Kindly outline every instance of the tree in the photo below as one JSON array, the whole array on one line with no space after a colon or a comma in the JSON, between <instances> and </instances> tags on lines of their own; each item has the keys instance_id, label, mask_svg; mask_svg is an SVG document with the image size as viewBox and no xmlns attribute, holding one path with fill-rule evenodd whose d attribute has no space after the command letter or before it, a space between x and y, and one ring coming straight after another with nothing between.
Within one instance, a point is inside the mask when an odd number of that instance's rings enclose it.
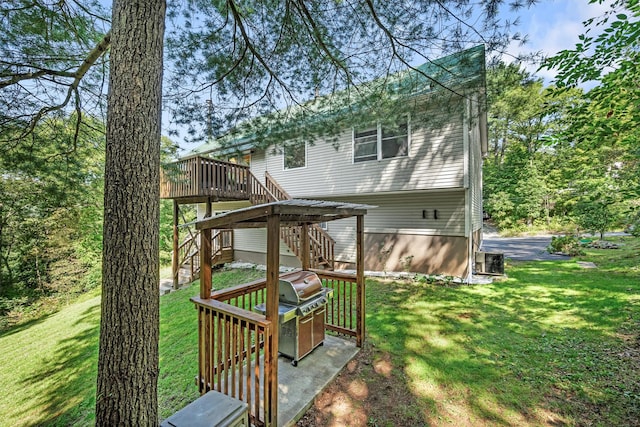
<instances>
[{"instance_id":1,"label":"tree","mask_svg":"<svg viewBox=\"0 0 640 427\"><path fill-rule=\"evenodd\" d=\"M77 139L86 111L98 112L103 101L102 90L107 65L102 61L109 46L108 20L100 2L96 0L51 2L46 0L16 0L9 2L0 2L0 141L3 149L11 148L30 135L41 121L50 117L61 117L73 110ZM66 132L65 127L52 127L52 131ZM53 121L51 125L61 124Z\"/></svg>"},{"instance_id":2,"label":"tree","mask_svg":"<svg viewBox=\"0 0 640 427\"><path fill-rule=\"evenodd\" d=\"M500 62L490 67L487 74L487 101L489 108L489 134L491 162L496 165L502 164L508 147L511 143L516 144L524 142L525 135L529 136L536 132L538 137L544 135L544 129L526 129L527 123L539 117L542 104L540 100L542 95L542 81L521 68L520 64L515 63L507 64Z\"/></svg>"},{"instance_id":3,"label":"tree","mask_svg":"<svg viewBox=\"0 0 640 427\"><path fill-rule=\"evenodd\" d=\"M103 134L99 131L100 123L93 121L90 126L83 126L74 143L75 118L71 116L68 120L48 119L33 129L31 144L23 144L0 155L0 317L9 312L22 312L39 299L48 298L51 303L43 305L46 310L55 305L55 301L67 299L66 294L97 286L96 259L100 259L101 245L101 232L96 233L100 238L96 244L95 229L101 226L103 151Z\"/></svg>"},{"instance_id":4,"label":"tree","mask_svg":"<svg viewBox=\"0 0 640 427\"><path fill-rule=\"evenodd\" d=\"M576 217L576 221L581 228L592 233L598 232L603 240L604 234L616 220L619 213L616 211L617 193L610 188L599 186L584 197L578 201L575 209Z\"/></svg>"},{"instance_id":5,"label":"tree","mask_svg":"<svg viewBox=\"0 0 640 427\"><path fill-rule=\"evenodd\" d=\"M561 130L564 112L581 93L576 89L554 98L548 96L551 90L543 86L542 80L521 69L520 63L505 64L500 62L490 67L487 74L487 98L489 122L489 155L483 166L486 209L501 227L515 227L520 221L531 226L536 219L544 218L549 225L552 206L557 198L557 190L564 188L564 181L558 178L555 134Z\"/></svg>"},{"instance_id":6,"label":"tree","mask_svg":"<svg viewBox=\"0 0 640 427\"><path fill-rule=\"evenodd\" d=\"M177 122L192 126L191 135L195 138L205 136L212 122L217 125L216 134L226 134L232 139L239 134L252 135L254 141L265 147L285 141L312 141L320 136L329 137L354 124L380 121L397 122L399 117L412 113L416 123L433 120L433 115L417 118L420 110L415 103L401 100L397 93L416 94L430 84L440 96L444 108L449 107L450 97L465 97L465 89L448 87L450 76L448 67L440 67L438 75L426 75L413 65L477 44L484 44L493 52L499 51L511 41L506 23L499 21L497 13L502 1L484 0L415 1L401 3L354 0L331 2L290 0L282 2L191 2L170 4L169 17L185 21L168 34L168 58L173 64L173 78L169 82L169 105ZM391 76L409 68L415 74L399 87ZM536 3L530 0L510 2L511 7L517 8Z\"/></svg>"},{"instance_id":7,"label":"tree","mask_svg":"<svg viewBox=\"0 0 640 427\"><path fill-rule=\"evenodd\" d=\"M629 209L629 215L633 217L633 210L640 200L640 128L636 125L640 120L640 51L637 46L640 41L640 2L636 0L614 0L604 15L584 21L585 30L575 48L562 51L546 60L543 66L558 71L556 82L558 89L555 93L561 94L578 85L588 83L596 85L585 94L583 102L576 104L566 115L566 128L560 137L564 149L574 157L574 187L578 189L586 188L596 192L613 185L620 197L614 202ZM578 192L575 197L581 201L582 213L598 211L584 208L585 199L594 201L602 199L595 193L588 195ZM608 183L606 187L594 186L594 182ZM599 218L610 217L598 214Z\"/></svg>"},{"instance_id":8,"label":"tree","mask_svg":"<svg viewBox=\"0 0 640 427\"><path fill-rule=\"evenodd\" d=\"M160 81L162 67L163 1L114 1L112 28L89 49L89 43L76 43L98 26L77 26L81 22L97 24L103 22L92 9L96 4L70 0L52 3L36 2L44 11L44 21L34 21L21 7L0 9L25 21L2 29L21 31L11 42L29 47L27 34L40 41L30 22L38 22L41 29L55 23L55 42L30 50L56 52L58 45L80 47L69 57L48 56L45 64L28 62L27 48L22 60L8 65L0 74L3 99L0 135L16 136L12 141L25 141L33 124L52 114L68 114L71 104L77 112L81 111L81 83L91 80L88 73L96 67L106 48L111 46L106 153L103 271L103 299L96 413L98 425L157 424L156 382L158 369L157 351L158 201ZM283 2L196 1L172 3L171 17L182 20L171 40L170 56L174 63L173 101L187 118L209 128L201 113L199 94L207 94L226 127L265 112L281 110L250 130L273 137L274 123L290 122L291 114L300 119L311 116L315 110L301 106L317 92L342 95L324 98L336 108L349 104L351 94L357 95L359 109L352 112L375 120L392 111L373 108L381 104L399 105L384 97L389 75L401 68L413 68L413 60L429 61L432 57L479 42L497 50L511 41L497 19L500 0L458 0L402 2L346 1L336 2L291 0ZM21 102L22 96L12 96L25 82L46 90L20 104L18 117L11 116L11 102ZM430 81L445 94L458 97L467 95L447 86L447 70L443 67L441 76ZM338 124L329 121L302 130L302 138L337 129ZM534 4L536 0L513 0L512 7ZM43 103L41 94L62 93L62 98L46 95ZM293 135L285 129L277 135L282 138ZM288 104L302 108L281 109ZM192 96L184 97L183 85ZM84 94L101 95L88 89ZM74 4L75 9L59 9Z\"/></svg>"},{"instance_id":9,"label":"tree","mask_svg":"<svg viewBox=\"0 0 640 427\"><path fill-rule=\"evenodd\" d=\"M165 6L164 0L144 1L118 1L114 2L111 35L110 70L106 146L103 252L103 279L100 342L97 385L96 426L129 425L158 425L157 397L159 320L159 249L158 245L159 211L160 134Z\"/></svg>"}]
</instances>

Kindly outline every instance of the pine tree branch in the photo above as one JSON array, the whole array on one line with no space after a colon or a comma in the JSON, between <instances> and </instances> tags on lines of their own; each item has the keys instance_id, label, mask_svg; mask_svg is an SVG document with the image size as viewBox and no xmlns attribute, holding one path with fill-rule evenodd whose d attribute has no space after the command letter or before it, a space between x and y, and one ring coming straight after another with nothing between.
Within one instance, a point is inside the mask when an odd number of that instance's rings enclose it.
<instances>
[{"instance_id":1,"label":"pine tree branch","mask_svg":"<svg viewBox=\"0 0 640 427\"><path fill-rule=\"evenodd\" d=\"M430 76L408 62L398 53L396 45L399 45L405 48L407 48L415 52L415 50L397 40L390 31L381 21L375 9L372 0L367 0L366 2L373 18L377 25L385 34L391 46L393 56L397 58L409 69L413 70L432 82L455 95L465 98L463 94L458 92Z\"/></svg>"},{"instance_id":2,"label":"pine tree branch","mask_svg":"<svg viewBox=\"0 0 640 427\"><path fill-rule=\"evenodd\" d=\"M74 80L69 86L72 88L77 88L81 80L91 67L97 60L101 56L109 49L111 32L108 32L98 44L94 48L84 60L82 64L73 72L47 69L43 68L33 72L17 74L6 80L0 82L0 89L28 80L36 80L45 77L58 77L73 78Z\"/></svg>"},{"instance_id":3,"label":"pine tree branch","mask_svg":"<svg viewBox=\"0 0 640 427\"><path fill-rule=\"evenodd\" d=\"M33 132L37 125L43 117L52 112L61 110L67 106L75 94L76 110L78 110L80 101L80 97L78 92L78 88L83 78L89 70L97 61L109 48L111 39L111 32L109 31L87 56L83 62L74 73L70 73L74 80L68 84L57 83L67 87L66 97L60 102L54 105L50 105L42 108L32 116L28 126L22 133L19 138L20 139ZM37 77L42 78L59 76L59 72L53 73L48 73L44 72ZM25 80L34 79L35 77L18 80L12 83L13 85ZM77 130L82 116L78 114L76 129ZM76 130L74 138L77 138L78 134Z\"/></svg>"}]
</instances>

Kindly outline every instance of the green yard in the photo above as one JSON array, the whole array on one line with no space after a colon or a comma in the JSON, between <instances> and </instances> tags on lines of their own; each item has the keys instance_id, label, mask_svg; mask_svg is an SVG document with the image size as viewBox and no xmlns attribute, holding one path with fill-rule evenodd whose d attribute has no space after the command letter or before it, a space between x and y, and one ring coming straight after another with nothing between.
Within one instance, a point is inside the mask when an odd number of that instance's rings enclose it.
<instances>
[{"instance_id":1,"label":"green yard","mask_svg":"<svg viewBox=\"0 0 640 427\"><path fill-rule=\"evenodd\" d=\"M533 262L507 265L508 279L488 285L450 287L424 283L368 281L367 298L368 345L303 419L301 425L328 425L332 424L389 426L404 425L639 425L640 411L640 239L625 238L623 248L615 250L590 250L579 260L595 262L597 269L582 269L575 260L563 262ZM100 297L96 292L50 316L1 332L0 399L0 425L88 425L93 419ZM187 298L198 291L193 287L161 297L161 326L159 399L162 418L195 398L196 350L195 310ZM261 274L254 271L229 271L213 275L218 286L241 283Z\"/></svg>"}]
</instances>

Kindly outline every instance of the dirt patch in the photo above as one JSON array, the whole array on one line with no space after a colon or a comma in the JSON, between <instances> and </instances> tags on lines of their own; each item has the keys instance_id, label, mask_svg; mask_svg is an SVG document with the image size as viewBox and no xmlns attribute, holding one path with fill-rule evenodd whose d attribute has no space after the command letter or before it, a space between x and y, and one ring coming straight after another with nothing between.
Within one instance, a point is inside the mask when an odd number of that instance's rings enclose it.
<instances>
[{"instance_id":1,"label":"dirt patch","mask_svg":"<svg viewBox=\"0 0 640 427\"><path fill-rule=\"evenodd\" d=\"M425 415L408 387L404 378L403 367L393 365L390 355L380 351L367 344L345 369L316 399L312 407L297 424L298 427L336 426L421 426L427 424Z\"/></svg>"}]
</instances>

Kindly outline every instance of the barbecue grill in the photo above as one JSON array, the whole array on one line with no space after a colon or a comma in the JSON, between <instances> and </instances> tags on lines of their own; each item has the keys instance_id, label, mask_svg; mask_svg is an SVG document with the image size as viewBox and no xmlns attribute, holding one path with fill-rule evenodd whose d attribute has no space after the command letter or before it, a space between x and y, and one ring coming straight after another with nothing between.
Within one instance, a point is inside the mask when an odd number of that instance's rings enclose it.
<instances>
[{"instance_id":1,"label":"barbecue grill","mask_svg":"<svg viewBox=\"0 0 640 427\"><path fill-rule=\"evenodd\" d=\"M289 274L279 280L279 350L280 354L292 359L292 365L297 366L298 361L324 342L324 337L326 304L333 296L333 289L323 287L320 279L315 273L308 271L300 271ZM262 314L266 314L266 304L255 305L254 310Z\"/></svg>"}]
</instances>

